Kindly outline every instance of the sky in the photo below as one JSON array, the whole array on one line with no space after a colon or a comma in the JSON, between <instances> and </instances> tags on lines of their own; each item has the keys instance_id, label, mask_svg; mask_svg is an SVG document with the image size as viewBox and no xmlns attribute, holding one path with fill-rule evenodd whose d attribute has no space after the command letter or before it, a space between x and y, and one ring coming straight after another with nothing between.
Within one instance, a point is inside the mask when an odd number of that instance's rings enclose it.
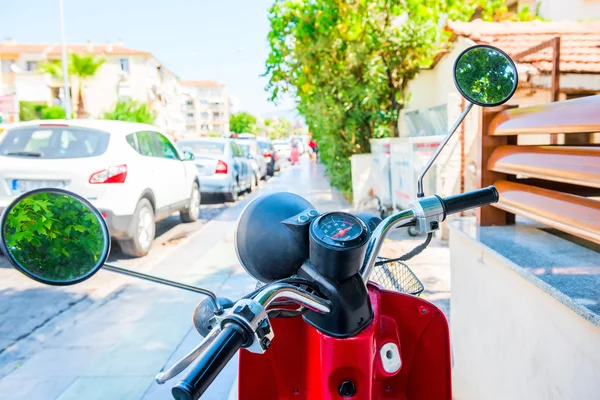
<instances>
[{"instance_id":1,"label":"sky","mask_svg":"<svg viewBox=\"0 0 600 400\"><path fill-rule=\"evenodd\" d=\"M262 116L294 116L294 101L287 99L277 106L268 101L269 96L265 89L267 79L259 76L265 72L265 61L268 54L267 35L269 31L268 10L274 0L64 0L66 34L68 43L85 43L88 39L95 43L123 41L125 46L150 52L183 80L214 80L226 84L231 94L239 100L241 110ZM60 39L58 0L0 0L0 41L9 37L20 43L58 43Z\"/></svg>"}]
</instances>

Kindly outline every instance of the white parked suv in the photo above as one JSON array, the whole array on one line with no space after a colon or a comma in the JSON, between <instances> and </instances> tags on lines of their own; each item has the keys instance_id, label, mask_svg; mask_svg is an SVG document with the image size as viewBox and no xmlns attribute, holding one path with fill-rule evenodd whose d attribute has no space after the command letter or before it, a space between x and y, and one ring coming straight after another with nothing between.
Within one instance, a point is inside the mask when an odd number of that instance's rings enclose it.
<instances>
[{"instance_id":1,"label":"white parked suv","mask_svg":"<svg viewBox=\"0 0 600 400\"><path fill-rule=\"evenodd\" d=\"M125 254L138 257L148 253L155 235L155 222L179 210L183 222L193 222L199 217L200 199L199 180L192 154L181 154L169 139L158 131L156 127L149 125L117 121L95 120L46 120L25 122L9 125L0 139L0 211L5 208L17 197L23 193L37 188L52 187L64 188L83 196L99 209L106 221L112 237L117 240Z\"/></svg>"}]
</instances>

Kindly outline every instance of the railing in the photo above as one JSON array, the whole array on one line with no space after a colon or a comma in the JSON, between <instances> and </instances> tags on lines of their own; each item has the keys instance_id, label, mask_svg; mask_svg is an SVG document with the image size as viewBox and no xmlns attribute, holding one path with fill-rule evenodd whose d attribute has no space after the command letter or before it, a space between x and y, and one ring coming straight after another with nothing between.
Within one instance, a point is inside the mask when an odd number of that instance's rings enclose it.
<instances>
[{"instance_id":1,"label":"railing","mask_svg":"<svg viewBox=\"0 0 600 400\"><path fill-rule=\"evenodd\" d=\"M565 134L565 143L575 142L569 139L575 134L600 132L600 96L592 96L578 99L525 108L498 107L484 110L482 114L482 133L478 158L478 184L481 188L495 183L500 195L500 201L493 207L484 207L477 211L478 225L503 225L515 222L515 215L520 215L569 234L600 244L600 200L593 198L600 195L600 144L595 144L588 138L587 143L575 145L556 145L548 146L518 145L517 140L519 134Z\"/></svg>"}]
</instances>

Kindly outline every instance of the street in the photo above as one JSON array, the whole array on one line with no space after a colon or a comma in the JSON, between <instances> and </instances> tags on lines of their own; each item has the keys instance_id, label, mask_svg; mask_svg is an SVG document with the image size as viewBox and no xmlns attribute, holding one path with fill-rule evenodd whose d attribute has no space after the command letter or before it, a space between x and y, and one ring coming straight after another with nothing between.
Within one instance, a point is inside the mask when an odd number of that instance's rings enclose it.
<instances>
[{"instance_id":1,"label":"street","mask_svg":"<svg viewBox=\"0 0 600 400\"><path fill-rule=\"evenodd\" d=\"M68 287L48 287L30 280L8 266L4 258L0 261L0 398L23 399L169 399L169 392L176 379L162 386L153 383L155 374L171 365L201 340L190 322L195 305L203 298L197 295L101 271L91 279L79 285ZM188 225L174 224L177 219L169 219L158 224L159 234L149 255L142 259L125 259L117 252L111 253L111 261L130 268L209 289L234 300L254 289L255 282L239 265L233 246L233 233L237 218L249 201L261 194L278 191L291 191L306 197L319 211L346 210L350 207L341 194L330 187L322 166L303 158L301 164L283 169L279 175L262 184L258 190L235 203L205 205L199 221ZM227 399L236 376L234 359L204 396L211 399Z\"/></svg>"}]
</instances>

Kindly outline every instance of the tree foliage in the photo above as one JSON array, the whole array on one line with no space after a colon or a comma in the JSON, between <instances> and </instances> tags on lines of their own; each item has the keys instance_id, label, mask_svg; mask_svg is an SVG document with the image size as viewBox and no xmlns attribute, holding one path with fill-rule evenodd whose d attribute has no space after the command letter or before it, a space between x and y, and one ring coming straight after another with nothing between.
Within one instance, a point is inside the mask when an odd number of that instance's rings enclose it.
<instances>
[{"instance_id":1,"label":"tree foliage","mask_svg":"<svg viewBox=\"0 0 600 400\"><path fill-rule=\"evenodd\" d=\"M467 20L477 8L473 1L455 0L318 0L312 1L278 0L271 7L269 17L271 28L269 35L270 53L266 63L266 74L269 79L268 87L275 102L284 92L296 97L298 109L304 116L311 131L318 141L322 161L326 164L333 184L349 192L351 183L349 158L352 154L370 151L369 139L397 135L397 124L399 113L408 97L407 86L423 66L428 66L445 43L447 36L442 29L445 19Z\"/></svg>"},{"instance_id":2,"label":"tree foliage","mask_svg":"<svg viewBox=\"0 0 600 400\"><path fill-rule=\"evenodd\" d=\"M35 276L56 281L69 281L86 275L98 264L104 248L104 236L97 218L88 208L72 197L55 193L37 193L23 199L12 208L6 218L6 224L3 233L6 239L9 252L21 266Z\"/></svg>"},{"instance_id":3,"label":"tree foliage","mask_svg":"<svg viewBox=\"0 0 600 400\"><path fill-rule=\"evenodd\" d=\"M233 114L230 119L230 131L238 133L255 133L257 130L256 122L256 118L251 114L244 112L238 112L240 113Z\"/></svg>"},{"instance_id":4,"label":"tree foliage","mask_svg":"<svg viewBox=\"0 0 600 400\"><path fill-rule=\"evenodd\" d=\"M157 116L155 112L151 110L147 104L138 102L130 99L128 100L122 100L117 102L112 110L106 112L102 115L102 119L125 121L153 124Z\"/></svg>"},{"instance_id":5,"label":"tree foliage","mask_svg":"<svg viewBox=\"0 0 600 400\"><path fill-rule=\"evenodd\" d=\"M100 67L104 64L105 60L93 56L79 55L74 53L69 55L68 66L68 75L77 78L78 83L77 96L77 118L85 118L87 115L85 108L82 90L84 81L94 76ZM38 68L40 72L49 74L58 79L62 79L63 75L61 60L51 60L41 63Z\"/></svg>"},{"instance_id":6,"label":"tree foliage","mask_svg":"<svg viewBox=\"0 0 600 400\"><path fill-rule=\"evenodd\" d=\"M292 127L292 123L288 120L284 118L267 118L264 122L264 134L271 139L280 139L285 138L290 136L293 131Z\"/></svg>"},{"instance_id":7,"label":"tree foliage","mask_svg":"<svg viewBox=\"0 0 600 400\"><path fill-rule=\"evenodd\" d=\"M26 121L42 119L64 119L66 115L64 109L60 106L55 105L51 106L34 102L21 101L20 104L19 121Z\"/></svg>"}]
</instances>

